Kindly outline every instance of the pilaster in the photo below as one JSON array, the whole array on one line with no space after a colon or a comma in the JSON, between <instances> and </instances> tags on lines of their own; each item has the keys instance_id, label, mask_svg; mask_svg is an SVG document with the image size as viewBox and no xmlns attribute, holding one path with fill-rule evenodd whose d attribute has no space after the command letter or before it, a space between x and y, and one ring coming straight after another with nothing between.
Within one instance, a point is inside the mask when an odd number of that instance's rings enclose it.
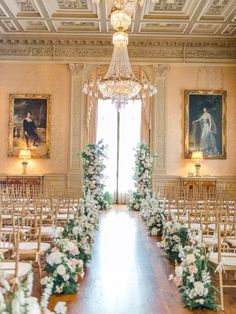
<instances>
[{"instance_id":1,"label":"pilaster","mask_svg":"<svg viewBox=\"0 0 236 314\"><path fill-rule=\"evenodd\" d=\"M153 171L153 175L160 174L165 174L166 172L166 111L166 76L169 66L162 64L153 65L153 84L158 88L158 93L154 97L152 103L152 117L151 140L151 153L157 156L154 160Z\"/></svg>"},{"instance_id":2,"label":"pilaster","mask_svg":"<svg viewBox=\"0 0 236 314\"><path fill-rule=\"evenodd\" d=\"M84 64L80 63L73 63L68 65L71 72L71 93L70 128L70 143L69 170L67 175L68 181L68 188L78 188L82 190L82 161L81 154L84 149L85 145L86 121L86 105L85 101L86 97L83 93L83 82L84 68Z\"/></svg>"}]
</instances>

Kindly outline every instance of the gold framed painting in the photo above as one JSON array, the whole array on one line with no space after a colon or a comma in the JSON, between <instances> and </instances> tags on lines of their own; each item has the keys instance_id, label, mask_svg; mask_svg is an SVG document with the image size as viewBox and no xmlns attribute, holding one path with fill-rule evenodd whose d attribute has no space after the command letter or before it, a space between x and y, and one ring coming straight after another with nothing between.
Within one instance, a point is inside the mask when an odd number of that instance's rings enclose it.
<instances>
[{"instance_id":1,"label":"gold framed painting","mask_svg":"<svg viewBox=\"0 0 236 314\"><path fill-rule=\"evenodd\" d=\"M226 91L218 90L185 90L184 96L185 108L185 124L184 147L184 158L191 158L192 151L202 151L204 159L226 159Z\"/></svg>"},{"instance_id":2,"label":"gold framed painting","mask_svg":"<svg viewBox=\"0 0 236 314\"><path fill-rule=\"evenodd\" d=\"M9 141L8 156L13 157L18 157L21 149L30 149L32 158L50 158L50 148L51 114L51 95L35 94L10 94L10 108L9 131Z\"/></svg>"}]
</instances>

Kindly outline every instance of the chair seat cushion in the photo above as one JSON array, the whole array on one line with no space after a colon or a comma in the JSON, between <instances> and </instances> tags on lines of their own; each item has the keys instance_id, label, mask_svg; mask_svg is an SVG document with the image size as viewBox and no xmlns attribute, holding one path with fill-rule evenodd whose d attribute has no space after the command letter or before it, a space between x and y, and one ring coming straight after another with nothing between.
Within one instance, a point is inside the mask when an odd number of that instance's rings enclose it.
<instances>
[{"instance_id":1,"label":"chair seat cushion","mask_svg":"<svg viewBox=\"0 0 236 314\"><path fill-rule=\"evenodd\" d=\"M31 255L36 254L36 253L38 249L38 242L20 242L19 245L19 254L23 254ZM50 249L50 245L49 243L41 242L40 245L40 253L43 254L49 250Z\"/></svg>"},{"instance_id":2,"label":"chair seat cushion","mask_svg":"<svg viewBox=\"0 0 236 314\"><path fill-rule=\"evenodd\" d=\"M57 220L63 220L72 219L75 217L71 214L69 214L69 215L65 213L66 214L58 214L57 216Z\"/></svg>"},{"instance_id":3,"label":"chair seat cushion","mask_svg":"<svg viewBox=\"0 0 236 314\"><path fill-rule=\"evenodd\" d=\"M7 280L12 279L15 275L15 266L16 268L15 262L0 262L0 270L3 271L4 275L5 275ZM24 262L20 262L18 265L18 277L23 277L29 273L30 270L31 272L32 267L30 263Z\"/></svg>"},{"instance_id":4,"label":"chair seat cushion","mask_svg":"<svg viewBox=\"0 0 236 314\"><path fill-rule=\"evenodd\" d=\"M210 235L208 236L203 236L203 242L208 245L217 245L218 243L218 238ZM225 242L224 241L224 239L221 239L221 243Z\"/></svg>"},{"instance_id":5,"label":"chair seat cushion","mask_svg":"<svg viewBox=\"0 0 236 314\"><path fill-rule=\"evenodd\" d=\"M206 227L203 223L202 225L199 223L190 223L190 229L193 230L205 230Z\"/></svg>"},{"instance_id":6,"label":"chair seat cushion","mask_svg":"<svg viewBox=\"0 0 236 314\"><path fill-rule=\"evenodd\" d=\"M15 229L19 230L20 229L25 233L30 233L32 229L32 227L28 226L22 226L24 227L16 226L15 225ZM11 226L4 226L4 227L0 229L3 231L12 231L13 229L13 227Z\"/></svg>"},{"instance_id":7,"label":"chair seat cushion","mask_svg":"<svg viewBox=\"0 0 236 314\"><path fill-rule=\"evenodd\" d=\"M12 219L13 216L10 214L2 214L2 217L1 215L2 220L5 220Z\"/></svg>"},{"instance_id":8,"label":"chair seat cushion","mask_svg":"<svg viewBox=\"0 0 236 314\"><path fill-rule=\"evenodd\" d=\"M230 231L231 227L230 225L223 225L223 223L220 227L221 232L228 231ZM216 224L209 224L208 227L208 229L214 231L212 230L216 230Z\"/></svg>"},{"instance_id":9,"label":"chair seat cushion","mask_svg":"<svg viewBox=\"0 0 236 314\"><path fill-rule=\"evenodd\" d=\"M14 248L13 244L10 242L1 242L0 240L0 251L1 253L5 253Z\"/></svg>"},{"instance_id":10,"label":"chair seat cushion","mask_svg":"<svg viewBox=\"0 0 236 314\"><path fill-rule=\"evenodd\" d=\"M44 236L51 236L56 233L57 234L61 233L63 231L63 227L57 227L55 228L51 226L43 226L41 229L41 235Z\"/></svg>"},{"instance_id":11,"label":"chair seat cushion","mask_svg":"<svg viewBox=\"0 0 236 314\"><path fill-rule=\"evenodd\" d=\"M221 262L222 262L224 266L235 266L236 268L236 253L229 253L225 252L227 253L221 253ZM217 264L218 264L218 253L216 252L211 252L210 255L209 259L212 263Z\"/></svg>"},{"instance_id":12,"label":"chair seat cushion","mask_svg":"<svg viewBox=\"0 0 236 314\"><path fill-rule=\"evenodd\" d=\"M236 239L235 238L233 239L228 238L227 240L226 238L226 242L232 246L232 247L236 247Z\"/></svg>"}]
</instances>

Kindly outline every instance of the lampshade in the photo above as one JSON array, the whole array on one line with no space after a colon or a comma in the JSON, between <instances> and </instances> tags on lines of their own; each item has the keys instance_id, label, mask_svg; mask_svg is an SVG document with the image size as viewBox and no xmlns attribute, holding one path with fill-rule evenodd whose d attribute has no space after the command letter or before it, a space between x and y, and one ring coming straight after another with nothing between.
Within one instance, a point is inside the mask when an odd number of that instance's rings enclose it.
<instances>
[{"instance_id":1,"label":"lampshade","mask_svg":"<svg viewBox=\"0 0 236 314\"><path fill-rule=\"evenodd\" d=\"M193 151L191 157L192 160L199 161L203 160L203 155L202 151Z\"/></svg>"},{"instance_id":2,"label":"lampshade","mask_svg":"<svg viewBox=\"0 0 236 314\"><path fill-rule=\"evenodd\" d=\"M21 151L20 149L19 158L22 159L30 159L31 157L31 151L27 149L22 149Z\"/></svg>"}]
</instances>

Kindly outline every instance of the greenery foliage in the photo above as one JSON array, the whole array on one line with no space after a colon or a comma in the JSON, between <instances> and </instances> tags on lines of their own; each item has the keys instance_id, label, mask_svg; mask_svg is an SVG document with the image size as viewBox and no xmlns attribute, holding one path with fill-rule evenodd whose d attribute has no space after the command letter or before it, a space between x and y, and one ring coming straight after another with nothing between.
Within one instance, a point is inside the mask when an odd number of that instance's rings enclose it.
<instances>
[{"instance_id":1,"label":"greenery foliage","mask_svg":"<svg viewBox=\"0 0 236 314\"><path fill-rule=\"evenodd\" d=\"M90 192L97 204L98 209L109 209L111 205L108 201L107 193L109 192L104 193L104 186L105 188L104 179L104 171L105 167L104 160L106 157L106 147L103 142L104 141L100 141L96 144L87 144L85 151L82 153L83 163L83 187L85 196Z\"/></svg>"},{"instance_id":2,"label":"greenery foliage","mask_svg":"<svg viewBox=\"0 0 236 314\"><path fill-rule=\"evenodd\" d=\"M164 250L169 260L177 262L180 262L180 258L179 254L181 249L187 245L189 237L188 233L188 229L187 225L184 225L175 221L176 220L173 220L166 222L164 228L163 239L160 245Z\"/></svg>"},{"instance_id":3,"label":"greenery foliage","mask_svg":"<svg viewBox=\"0 0 236 314\"><path fill-rule=\"evenodd\" d=\"M147 145L143 143L139 143L136 148L135 151L135 169L133 178L135 182L135 186L136 190L130 193L130 200L128 204L129 209L134 210L140 210L142 202L146 199L146 196L150 193L152 184L151 185L152 179L152 159L148 145Z\"/></svg>"},{"instance_id":4,"label":"greenery foliage","mask_svg":"<svg viewBox=\"0 0 236 314\"><path fill-rule=\"evenodd\" d=\"M209 254L207 254L204 246L199 244L191 247L189 246L184 247L180 254L181 258L181 265L176 266L175 270L176 276L174 280L181 294L184 305L192 309L206 309L217 310L218 306L216 303L216 299L217 289L213 285L210 274L209 263Z\"/></svg>"}]
</instances>

